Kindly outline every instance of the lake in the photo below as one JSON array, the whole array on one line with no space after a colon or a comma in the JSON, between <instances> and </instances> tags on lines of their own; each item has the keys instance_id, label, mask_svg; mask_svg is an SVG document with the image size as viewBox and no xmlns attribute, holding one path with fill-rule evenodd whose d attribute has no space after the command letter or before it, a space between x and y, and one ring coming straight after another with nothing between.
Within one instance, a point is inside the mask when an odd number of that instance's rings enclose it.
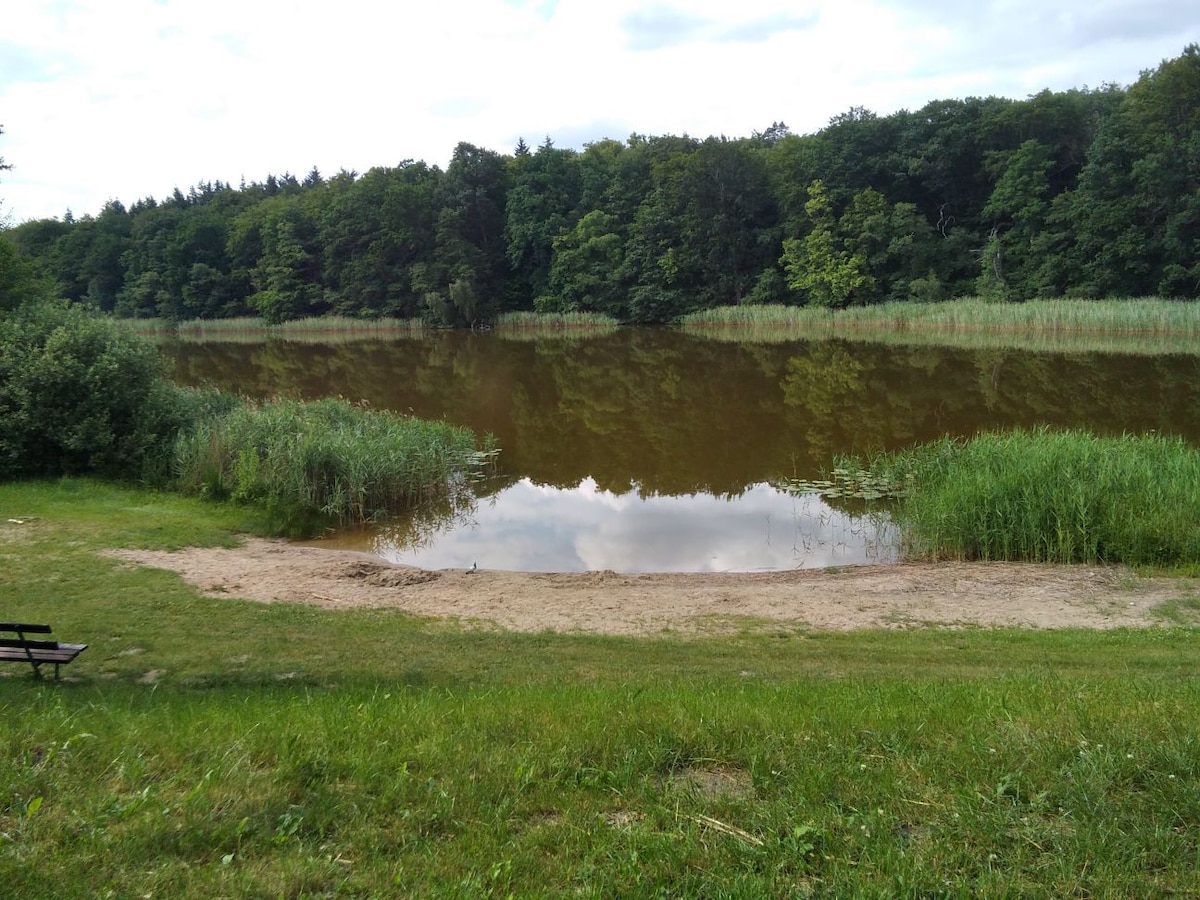
<instances>
[{"instance_id":1,"label":"lake","mask_svg":"<svg viewBox=\"0 0 1200 900\"><path fill-rule=\"evenodd\" d=\"M394 561L434 568L470 567L539 571L760 571L892 561L897 550L885 515L866 516L852 500L832 506L814 495L796 496L770 486L781 478L819 478L838 455L897 449L944 436L969 436L986 429L1044 424L1113 434L1158 431L1200 443L1200 356L1158 356L885 345L842 340L758 344L717 341L665 329L626 329L586 339L516 339L496 333L446 332L387 341L211 343L170 342L161 346L179 384L211 384L256 398L333 396L494 433L502 449L499 475L452 502L392 522L383 528L333 535L322 544L369 550Z\"/></svg>"}]
</instances>

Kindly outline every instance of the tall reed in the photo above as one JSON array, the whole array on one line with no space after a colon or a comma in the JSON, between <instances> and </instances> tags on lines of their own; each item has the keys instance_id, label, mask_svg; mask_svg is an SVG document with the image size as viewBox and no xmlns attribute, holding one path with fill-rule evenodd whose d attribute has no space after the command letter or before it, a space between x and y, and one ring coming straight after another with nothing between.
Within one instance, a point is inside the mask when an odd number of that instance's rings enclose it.
<instances>
[{"instance_id":1,"label":"tall reed","mask_svg":"<svg viewBox=\"0 0 1200 900\"><path fill-rule=\"evenodd\" d=\"M1200 450L1179 439L1155 435L1104 437L1077 431L1054 432L1041 429L982 434L966 441L949 439L876 461L872 468L909 487L896 512L906 556L1067 563L1123 563L1133 565L1188 566L1200 563Z\"/></svg>"},{"instance_id":2,"label":"tall reed","mask_svg":"<svg viewBox=\"0 0 1200 900\"><path fill-rule=\"evenodd\" d=\"M343 400L328 399L310 402L287 400L239 407L226 416L202 422L178 439L175 452L176 486L184 492L265 506L277 530L292 534L310 533L326 523L349 524L366 522L409 507L425 499L450 492L469 473L487 464L488 452L476 450L476 439L469 429L355 406Z\"/></svg>"},{"instance_id":3,"label":"tall reed","mask_svg":"<svg viewBox=\"0 0 1200 900\"><path fill-rule=\"evenodd\" d=\"M1031 349L1104 350L1145 353L1200 352L1200 303L1162 300L1155 298L1088 300L1038 300L1021 303L990 303L974 297L941 303L891 303L833 311L825 308L771 305L715 308L684 317L679 325L691 334L718 339L770 342L833 337L895 343L931 343L970 346L1027 346Z\"/></svg>"},{"instance_id":4,"label":"tall reed","mask_svg":"<svg viewBox=\"0 0 1200 900\"><path fill-rule=\"evenodd\" d=\"M162 319L125 319L121 321L137 334L157 340L173 339L194 343L259 343L267 339L278 339L287 341L332 343L368 339L382 339L424 334L427 330L425 323L418 319L379 318L363 319L340 316L321 316L304 318L273 325L255 317L237 317L221 319L196 319L175 323Z\"/></svg>"},{"instance_id":5,"label":"tall reed","mask_svg":"<svg viewBox=\"0 0 1200 900\"><path fill-rule=\"evenodd\" d=\"M542 313L533 312L507 312L498 316L495 325L497 335L512 339L551 337L590 337L610 334L619 327L618 321L607 315L591 312Z\"/></svg>"}]
</instances>

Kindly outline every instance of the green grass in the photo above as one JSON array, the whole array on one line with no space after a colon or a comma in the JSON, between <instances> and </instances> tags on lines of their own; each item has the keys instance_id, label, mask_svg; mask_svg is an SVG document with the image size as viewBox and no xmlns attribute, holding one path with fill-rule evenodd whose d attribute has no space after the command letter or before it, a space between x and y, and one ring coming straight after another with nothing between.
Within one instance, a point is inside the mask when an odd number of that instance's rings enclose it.
<instances>
[{"instance_id":1,"label":"green grass","mask_svg":"<svg viewBox=\"0 0 1200 900\"><path fill-rule=\"evenodd\" d=\"M487 465L490 450L477 448L475 436L466 428L355 406L343 400L327 399L309 402L286 400L257 404L246 403L219 417L198 422L176 440L173 486L185 493L264 506L282 533L309 534L327 524L360 524L454 492L456 483Z\"/></svg>"},{"instance_id":2,"label":"green grass","mask_svg":"<svg viewBox=\"0 0 1200 900\"><path fill-rule=\"evenodd\" d=\"M1132 566L1196 567L1200 562L1200 450L1179 439L1154 435L1103 437L1084 432L1037 429L982 434L968 440L947 440L874 460L867 468L904 493L894 512L906 557L1077 563L1120 563Z\"/></svg>"},{"instance_id":3,"label":"green grass","mask_svg":"<svg viewBox=\"0 0 1200 900\"><path fill-rule=\"evenodd\" d=\"M709 338L756 342L774 342L835 337L891 344L929 344L968 347L1013 347L1041 351L1110 352L1149 354L1200 352L1200 303L1145 298L1093 300L1040 300L1021 303L990 303L976 298L937 303L892 303L834 311L815 307L762 306L723 307L688 315L679 324L688 332Z\"/></svg>"},{"instance_id":4,"label":"green grass","mask_svg":"<svg viewBox=\"0 0 1200 900\"><path fill-rule=\"evenodd\" d=\"M729 637L628 639L468 630L387 610L340 611L199 597L174 576L96 556L105 547L228 543L231 528L257 528L244 510L82 481L5 484L0 489L0 526L0 607L8 618L50 621L62 637L91 645L57 684L8 665L0 679L0 885L17 897L234 896L1156 896L1200 892L1200 760L1197 631L1180 627L1116 632L924 631L831 634L786 630Z\"/></svg>"}]
</instances>

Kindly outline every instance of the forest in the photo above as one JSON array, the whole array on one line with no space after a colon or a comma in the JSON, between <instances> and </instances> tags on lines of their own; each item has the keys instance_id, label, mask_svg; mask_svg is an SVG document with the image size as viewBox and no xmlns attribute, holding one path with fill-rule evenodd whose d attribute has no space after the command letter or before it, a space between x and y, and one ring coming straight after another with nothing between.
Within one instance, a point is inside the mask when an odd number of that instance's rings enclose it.
<instances>
[{"instance_id":1,"label":"forest","mask_svg":"<svg viewBox=\"0 0 1200 900\"><path fill-rule=\"evenodd\" d=\"M933 301L969 295L1005 302L1058 296L1200 298L1200 47L1193 44L1128 85L1046 91L1018 100L989 97L932 101L919 110L882 115L854 107L814 134L795 135L781 121L744 138L632 135L626 140L600 139L580 151L557 148L549 136L534 149L521 140L509 155L460 142L445 169L414 160L358 172L286 174L239 185L206 181L158 200L110 201L99 213L28 221L4 231L3 257L70 300L121 316L179 321L252 315L274 322L324 315L421 318L434 325L467 326L510 311L599 312L628 323L667 323L694 311L725 305L776 303L840 308L890 301Z\"/></svg>"}]
</instances>

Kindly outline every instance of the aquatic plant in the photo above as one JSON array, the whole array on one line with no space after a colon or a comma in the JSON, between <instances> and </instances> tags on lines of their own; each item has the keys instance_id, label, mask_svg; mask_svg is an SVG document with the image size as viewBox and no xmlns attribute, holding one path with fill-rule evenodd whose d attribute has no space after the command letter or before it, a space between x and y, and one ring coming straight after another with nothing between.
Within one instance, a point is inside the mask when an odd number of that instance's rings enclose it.
<instances>
[{"instance_id":1,"label":"aquatic plant","mask_svg":"<svg viewBox=\"0 0 1200 900\"><path fill-rule=\"evenodd\" d=\"M711 339L768 343L840 337L844 339L896 344L927 344L972 347L1017 347L1030 350L1097 351L1156 354L1200 352L1200 303L1164 300L1156 298L1088 300L1039 300L1022 303L992 303L975 297L938 303L893 303L836 310L776 305L724 307L701 311L682 318L679 326L688 333Z\"/></svg>"},{"instance_id":2,"label":"aquatic plant","mask_svg":"<svg viewBox=\"0 0 1200 900\"><path fill-rule=\"evenodd\" d=\"M472 432L465 428L352 405L344 400L327 399L310 402L286 400L240 406L229 414L204 421L180 437L175 448L175 486L186 493L264 505L277 530L293 534L312 533L325 524L355 524L375 520L430 498L463 488L468 475L489 466L496 452L488 438L480 450Z\"/></svg>"},{"instance_id":3,"label":"aquatic plant","mask_svg":"<svg viewBox=\"0 0 1200 900\"><path fill-rule=\"evenodd\" d=\"M606 315L592 312L539 313L534 312L508 312L498 316L494 328L497 335L510 339L522 340L527 339L601 336L612 333L619 327L618 321Z\"/></svg>"},{"instance_id":4,"label":"aquatic plant","mask_svg":"<svg viewBox=\"0 0 1200 900\"><path fill-rule=\"evenodd\" d=\"M175 323L162 319L124 319L118 320L136 334L156 340L172 339L196 343L260 343L269 339L315 343L336 343L369 339L384 339L423 334L428 328L422 320L387 318L363 319L340 316L307 317L274 325L258 317L239 317L223 319L196 319Z\"/></svg>"},{"instance_id":5,"label":"aquatic plant","mask_svg":"<svg viewBox=\"0 0 1200 900\"><path fill-rule=\"evenodd\" d=\"M1076 563L1122 563L1131 565L1188 566L1200 562L1200 450L1179 439L1155 434L1107 437L1079 431L1055 431L1039 428L982 434L967 440L947 439L872 460L861 467L871 472L872 491L900 498L893 510L905 557Z\"/></svg>"}]
</instances>

